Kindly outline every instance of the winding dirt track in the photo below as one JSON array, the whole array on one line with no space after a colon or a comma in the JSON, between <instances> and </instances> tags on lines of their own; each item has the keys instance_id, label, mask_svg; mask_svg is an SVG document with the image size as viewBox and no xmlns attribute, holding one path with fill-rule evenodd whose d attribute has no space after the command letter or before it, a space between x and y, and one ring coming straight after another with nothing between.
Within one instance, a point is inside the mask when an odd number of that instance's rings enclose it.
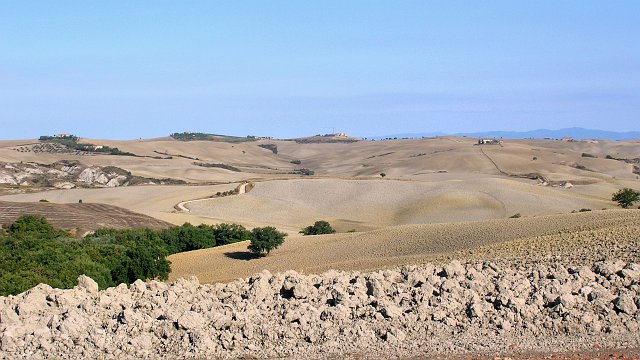
<instances>
[{"instance_id":1,"label":"winding dirt track","mask_svg":"<svg viewBox=\"0 0 640 360\"><path fill-rule=\"evenodd\" d=\"M204 201L213 199L210 195L209 197L202 198L184 201L182 201L179 203L175 205L176 210L178 210L184 212L190 212L190 210L186 205L191 203ZM250 184L246 182L242 182L237 188L238 193L233 195L241 195L246 193L247 186Z\"/></svg>"}]
</instances>

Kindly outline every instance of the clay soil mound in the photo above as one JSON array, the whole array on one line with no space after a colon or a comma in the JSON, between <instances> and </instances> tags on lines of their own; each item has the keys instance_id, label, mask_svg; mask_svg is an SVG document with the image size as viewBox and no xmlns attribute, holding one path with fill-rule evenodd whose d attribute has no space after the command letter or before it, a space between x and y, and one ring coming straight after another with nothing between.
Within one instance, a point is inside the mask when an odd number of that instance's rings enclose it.
<instances>
[{"instance_id":1,"label":"clay soil mound","mask_svg":"<svg viewBox=\"0 0 640 360\"><path fill-rule=\"evenodd\" d=\"M371 273L330 271L319 275L304 275L291 271L274 275L267 271L226 284L200 285L196 279L180 280L170 284L153 281L146 283L139 280L128 287L124 284L101 291L92 279L80 275L77 288L62 291L42 284L16 296L0 298L0 359L72 359L85 358L108 359L178 359L277 358L304 359L473 358L495 356L532 359L532 354L592 353L595 349L622 349L633 358L633 349L640 348L640 320L640 265L617 260L566 266L556 262L531 264L526 266L478 262L464 263L453 261L443 266L428 264L391 269Z\"/></svg>"}]
</instances>

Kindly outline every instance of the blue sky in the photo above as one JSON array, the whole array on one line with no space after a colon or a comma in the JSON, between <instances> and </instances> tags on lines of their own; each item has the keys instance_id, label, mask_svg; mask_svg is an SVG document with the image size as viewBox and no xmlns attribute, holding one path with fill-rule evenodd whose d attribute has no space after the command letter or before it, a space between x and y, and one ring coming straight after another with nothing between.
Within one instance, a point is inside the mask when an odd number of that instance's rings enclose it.
<instances>
[{"instance_id":1,"label":"blue sky","mask_svg":"<svg viewBox=\"0 0 640 360\"><path fill-rule=\"evenodd\" d=\"M43 134L69 132L88 137L124 139L161 136L184 130L241 135L299 136L340 131L361 136L416 132L469 132L487 130L525 130L576 126L619 131L640 130L640 1L318 1L8 1L0 0L0 139L36 137Z\"/></svg>"}]
</instances>

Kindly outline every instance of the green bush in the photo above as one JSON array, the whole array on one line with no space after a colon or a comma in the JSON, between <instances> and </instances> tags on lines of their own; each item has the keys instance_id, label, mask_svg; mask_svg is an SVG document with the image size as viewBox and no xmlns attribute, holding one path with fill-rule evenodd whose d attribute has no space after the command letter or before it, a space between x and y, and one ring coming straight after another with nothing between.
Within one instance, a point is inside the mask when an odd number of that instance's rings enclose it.
<instances>
[{"instance_id":1,"label":"green bush","mask_svg":"<svg viewBox=\"0 0 640 360\"><path fill-rule=\"evenodd\" d=\"M521 216L521 214L519 213L517 213L511 216L509 217L511 218L520 218Z\"/></svg>"},{"instance_id":2,"label":"green bush","mask_svg":"<svg viewBox=\"0 0 640 360\"><path fill-rule=\"evenodd\" d=\"M306 235L332 234L336 232L327 221L321 220L320 221L316 221L313 225L303 228L299 233Z\"/></svg>"},{"instance_id":3,"label":"green bush","mask_svg":"<svg viewBox=\"0 0 640 360\"><path fill-rule=\"evenodd\" d=\"M150 278L166 279L170 270L169 263L165 258L167 254L164 244L153 231L137 230L111 232L107 230L97 232L92 236L81 240L72 238L66 231L55 229L41 216L22 216L9 226L5 236L0 236L0 295L18 294L40 283L45 283L57 288L70 288L76 285L78 276L84 274L94 279L101 288L117 285L122 282L130 283L139 278L143 280Z\"/></svg>"},{"instance_id":4,"label":"green bush","mask_svg":"<svg viewBox=\"0 0 640 360\"><path fill-rule=\"evenodd\" d=\"M41 216L22 216L6 227L0 228L0 296L20 293L40 283L45 283L58 288L70 288L76 285L78 276L84 274L94 279L101 288L132 282L138 279L166 279L170 271L170 263L166 258L169 254L212 247L252 239L252 251L262 254L268 253L282 244L286 235L271 227L254 229L249 231L241 225L233 224L204 225L194 226L188 223L159 231L147 229L100 229L83 239L75 239L66 231L54 228Z\"/></svg>"},{"instance_id":5,"label":"green bush","mask_svg":"<svg viewBox=\"0 0 640 360\"><path fill-rule=\"evenodd\" d=\"M248 248L251 252L263 256L269 254L271 250L275 249L284 243L284 238L288 235L285 233L277 231L274 227L264 227L262 228L254 228L252 231L252 235L251 242Z\"/></svg>"},{"instance_id":6,"label":"green bush","mask_svg":"<svg viewBox=\"0 0 640 360\"><path fill-rule=\"evenodd\" d=\"M219 246L252 239L252 232L248 230L244 227L240 225L236 224L229 224L223 223L215 226L214 230L216 242L216 245Z\"/></svg>"},{"instance_id":7,"label":"green bush","mask_svg":"<svg viewBox=\"0 0 640 360\"><path fill-rule=\"evenodd\" d=\"M582 153L581 156L584 157L595 158L598 157L594 155L589 153Z\"/></svg>"},{"instance_id":8,"label":"green bush","mask_svg":"<svg viewBox=\"0 0 640 360\"><path fill-rule=\"evenodd\" d=\"M624 188L613 194L612 200L618 202L619 206L623 208L628 208L632 206L636 202L640 201L640 192L637 191L630 188Z\"/></svg>"}]
</instances>

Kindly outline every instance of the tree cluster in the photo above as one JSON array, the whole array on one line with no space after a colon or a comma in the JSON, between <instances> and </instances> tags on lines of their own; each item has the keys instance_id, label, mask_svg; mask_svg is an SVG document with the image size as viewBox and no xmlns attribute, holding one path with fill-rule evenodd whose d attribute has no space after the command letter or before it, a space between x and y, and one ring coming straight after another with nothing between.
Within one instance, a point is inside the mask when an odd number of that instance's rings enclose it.
<instances>
[{"instance_id":1,"label":"tree cluster","mask_svg":"<svg viewBox=\"0 0 640 360\"><path fill-rule=\"evenodd\" d=\"M312 235L327 234L331 234L336 232L328 222L323 220L314 222L314 224L301 229L300 233L304 235Z\"/></svg>"},{"instance_id":2,"label":"tree cluster","mask_svg":"<svg viewBox=\"0 0 640 360\"><path fill-rule=\"evenodd\" d=\"M170 254L224 245L247 240L251 240L250 250L259 254L267 254L282 244L286 235L271 227L257 228L250 231L238 224L199 225L195 226L188 223L162 230L138 229L100 229L82 239L73 238L66 230L54 229L43 216L21 216L11 224L0 229L0 296L20 293L40 283L45 283L58 288L70 288L76 285L78 276L84 274L94 279L101 288L115 286L121 283L129 284L138 279L166 279L170 271L170 262L165 258Z\"/></svg>"},{"instance_id":3,"label":"tree cluster","mask_svg":"<svg viewBox=\"0 0 640 360\"><path fill-rule=\"evenodd\" d=\"M152 230L133 230L116 234L101 232L83 239L75 239L65 231L53 228L42 216L24 216L14 221L0 238L0 295L17 294L40 283L45 283L57 288L69 288L75 286L79 275L85 274L97 281L100 287L114 286L122 282L130 283L139 278L144 280L150 278L166 279L170 270L169 263L166 259L167 251L163 243Z\"/></svg>"}]
</instances>

